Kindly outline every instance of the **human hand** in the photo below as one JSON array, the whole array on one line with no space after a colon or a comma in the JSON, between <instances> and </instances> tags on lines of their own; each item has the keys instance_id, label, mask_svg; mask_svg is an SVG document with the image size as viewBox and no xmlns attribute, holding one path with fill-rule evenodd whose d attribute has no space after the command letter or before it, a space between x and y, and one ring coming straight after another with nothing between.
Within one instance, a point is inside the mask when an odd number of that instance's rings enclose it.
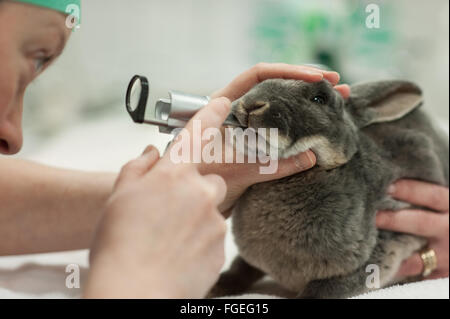
<instances>
[{"instance_id":1,"label":"human hand","mask_svg":"<svg viewBox=\"0 0 450 319\"><path fill-rule=\"evenodd\" d=\"M338 85L340 77L337 72L323 70L309 66L297 65L292 65L281 63L259 63L241 74L237 77L229 84L224 88L217 91L212 94L211 97L226 97L233 101L241 97L255 85L267 79L274 78L295 79L310 82L317 82L323 79L328 80L344 98L348 98L350 94L350 88L347 84Z\"/></svg>"},{"instance_id":2,"label":"human hand","mask_svg":"<svg viewBox=\"0 0 450 319\"><path fill-rule=\"evenodd\" d=\"M427 279L433 279L437 278L448 277L449 273L449 189L445 187L414 180L400 180L395 183L389 193L395 198L418 206L430 208L430 211L418 209L408 209L395 212L382 211L377 214L376 221L377 226L384 229L411 234L423 237L428 240L428 247L435 251L437 259L437 267ZM403 262L397 274L398 278L420 275L423 271L423 262L419 254L418 252Z\"/></svg>"},{"instance_id":3,"label":"human hand","mask_svg":"<svg viewBox=\"0 0 450 319\"><path fill-rule=\"evenodd\" d=\"M262 164L256 157L256 163L249 163L247 159L242 163L228 163L224 160L220 163L201 163L199 167L200 174L218 174L224 179L227 185L227 192L224 201L219 205L219 209L227 219L230 215L233 207L235 203L246 190L249 186L259 183L283 178L312 168L316 163L316 156L312 151L308 151L298 154L286 159L271 160L273 166L277 167L276 171L272 174L260 174L260 168L269 166L266 164ZM232 146L226 143L222 143L222 154L226 153L226 148L231 148ZM236 154L236 150L232 149L233 154Z\"/></svg>"},{"instance_id":4,"label":"human hand","mask_svg":"<svg viewBox=\"0 0 450 319\"><path fill-rule=\"evenodd\" d=\"M217 175L199 175L198 164L188 163L174 164L170 157L170 150L160 159L155 148L149 147L142 156L124 166L118 178L113 193L108 202L91 250L91 268L84 297L103 298L115 297L148 298L199 298L204 296L217 279L224 260L224 238L226 230L225 221L218 211L216 206L225 198L226 186L222 178ZM193 129L193 120L201 120L202 130L212 127L220 127L230 110L230 102L224 98L213 100L193 117L184 129L189 135L191 140L200 138Z\"/></svg>"}]
</instances>

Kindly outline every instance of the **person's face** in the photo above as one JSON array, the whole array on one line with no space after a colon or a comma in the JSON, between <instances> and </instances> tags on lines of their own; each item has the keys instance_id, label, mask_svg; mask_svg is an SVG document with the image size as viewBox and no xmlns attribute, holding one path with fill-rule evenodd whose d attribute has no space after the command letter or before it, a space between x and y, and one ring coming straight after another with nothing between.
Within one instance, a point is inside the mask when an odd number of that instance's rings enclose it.
<instances>
[{"instance_id":1,"label":"person's face","mask_svg":"<svg viewBox=\"0 0 450 319\"><path fill-rule=\"evenodd\" d=\"M60 55L70 34L70 30L65 25L65 15L52 10L11 1L0 1L0 154L15 154L22 148L22 121L23 99L26 87Z\"/></svg>"}]
</instances>

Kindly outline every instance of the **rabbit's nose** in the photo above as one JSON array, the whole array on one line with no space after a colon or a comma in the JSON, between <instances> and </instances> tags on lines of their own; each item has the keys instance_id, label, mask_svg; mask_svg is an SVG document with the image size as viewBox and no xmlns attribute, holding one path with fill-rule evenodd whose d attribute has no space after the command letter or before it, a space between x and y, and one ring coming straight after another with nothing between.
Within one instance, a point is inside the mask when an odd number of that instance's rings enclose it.
<instances>
[{"instance_id":1,"label":"rabbit's nose","mask_svg":"<svg viewBox=\"0 0 450 319\"><path fill-rule=\"evenodd\" d=\"M269 109L269 103L265 102L256 102L248 107L247 109L248 115L247 122L248 120L247 126L256 128L261 126L263 125L262 120L262 115L263 115L265 111Z\"/></svg>"},{"instance_id":2,"label":"rabbit's nose","mask_svg":"<svg viewBox=\"0 0 450 319\"><path fill-rule=\"evenodd\" d=\"M250 127L257 122L259 117L269 108L269 102L259 101L252 103L244 103L243 100L235 103L233 107L232 112L243 126Z\"/></svg>"},{"instance_id":3,"label":"rabbit's nose","mask_svg":"<svg viewBox=\"0 0 450 319\"><path fill-rule=\"evenodd\" d=\"M261 101L257 101L257 102L246 105L244 107L248 114L259 114L263 112L269 107L269 103L267 102Z\"/></svg>"}]
</instances>

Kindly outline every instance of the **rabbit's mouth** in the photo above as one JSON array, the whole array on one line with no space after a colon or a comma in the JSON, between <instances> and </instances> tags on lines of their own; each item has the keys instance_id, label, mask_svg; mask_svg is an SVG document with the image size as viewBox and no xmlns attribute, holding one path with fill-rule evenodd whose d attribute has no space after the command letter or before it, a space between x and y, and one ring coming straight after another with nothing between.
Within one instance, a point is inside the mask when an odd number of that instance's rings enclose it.
<instances>
[{"instance_id":1,"label":"rabbit's mouth","mask_svg":"<svg viewBox=\"0 0 450 319\"><path fill-rule=\"evenodd\" d=\"M252 131L249 135L254 134L256 138L256 142L248 143L246 140L245 145L248 150L252 152L261 152L268 156L274 156L278 158L283 157L283 155L291 144L291 139L288 137L281 134L279 128L272 128L264 123L262 115L270 108L270 102L260 101L255 102L250 105L245 104L241 98L240 100L234 101L232 105L232 113L241 125L241 126L245 127L247 132Z\"/></svg>"},{"instance_id":2,"label":"rabbit's mouth","mask_svg":"<svg viewBox=\"0 0 450 319\"><path fill-rule=\"evenodd\" d=\"M270 129L263 128L261 129L255 129L254 128L258 143L258 149L262 148L263 153L268 156L279 158L284 158L284 154L287 150L288 146L291 144L289 138L279 134L277 129L274 131Z\"/></svg>"}]
</instances>

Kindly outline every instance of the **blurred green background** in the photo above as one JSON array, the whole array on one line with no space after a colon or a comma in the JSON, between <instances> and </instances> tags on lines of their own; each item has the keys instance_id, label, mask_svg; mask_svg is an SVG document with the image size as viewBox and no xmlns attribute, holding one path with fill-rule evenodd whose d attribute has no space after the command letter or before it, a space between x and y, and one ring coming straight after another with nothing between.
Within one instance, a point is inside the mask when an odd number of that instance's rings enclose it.
<instances>
[{"instance_id":1,"label":"blurred green background","mask_svg":"<svg viewBox=\"0 0 450 319\"><path fill-rule=\"evenodd\" d=\"M163 145L168 137L159 137L153 127L136 128L124 110L124 95L129 80L135 73L149 76L151 86L150 105L158 98L166 97L168 89L179 90L191 93L208 94L225 85L241 72L259 62L282 62L296 64L322 64L341 73L342 80L350 84L375 79L400 78L417 82L424 90L426 107L432 115L448 126L449 80L449 2L445 0L422 1L418 0L376 1L342 0L150 0L84 0L82 5L83 17L81 28L72 35L62 57L29 88L25 102L25 142L22 156L36 158L68 155L62 145L81 147L94 157L96 149L109 147L118 152L141 135L141 142L133 148L144 147L149 141ZM366 26L366 5L374 3L380 7L380 29L371 29ZM126 134L136 134L128 139Z\"/></svg>"}]
</instances>

